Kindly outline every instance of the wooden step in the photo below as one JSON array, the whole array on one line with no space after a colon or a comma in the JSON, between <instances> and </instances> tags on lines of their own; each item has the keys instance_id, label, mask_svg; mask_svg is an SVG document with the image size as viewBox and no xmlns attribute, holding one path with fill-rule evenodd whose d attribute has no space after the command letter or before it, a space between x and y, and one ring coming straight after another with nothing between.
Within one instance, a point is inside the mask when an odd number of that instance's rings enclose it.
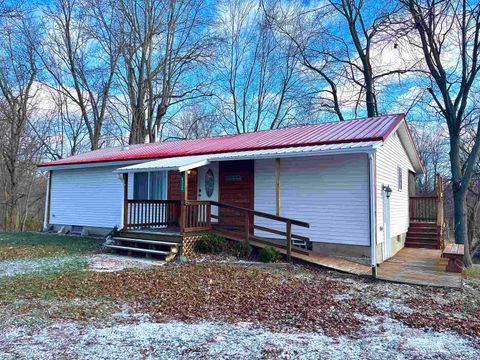
<instances>
[{"instance_id":1,"label":"wooden step","mask_svg":"<svg viewBox=\"0 0 480 360\"><path fill-rule=\"evenodd\" d=\"M181 246L181 244L175 242L171 242L152 240L148 240L135 238L123 237L113 237L112 239L116 241L125 242L133 242L147 244L162 246L169 246L174 247Z\"/></svg>"},{"instance_id":2,"label":"wooden step","mask_svg":"<svg viewBox=\"0 0 480 360\"><path fill-rule=\"evenodd\" d=\"M409 228L408 230L408 234L428 234L437 235L437 229L435 228L430 229L428 228Z\"/></svg>"},{"instance_id":3,"label":"wooden step","mask_svg":"<svg viewBox=\"0 0 480 360\"><path fill-rule=\"evenodd\" d=\"M423 234L415 234L407 233L406 241L410 240L419 241L435 242L439 240L438 239L437 235Z\"/></svg>"},{"instance_id":4,"label":"wooden step","mask_svg":"<svg viewBox=\"0 0 480 360\"><path fill-rule=\"evenodd\" d=\"M135 247L131 247L116 245L105 245L106 248L110 248L112 249L129 251L136 252L141 252L149 254L164 255L169 255L170 253L169 251L165 251L155 250L148 249Z\"/></svg>"},{"instance_id":5,"label":"wooden step","mask_svg":"<svg viewBox=\"0 0 480 360\"><path fill-rule=\"evenodd\" d=\"M143 232L139 231L136 231L130 230L132 231L120 231L119 236L117 237L125 238L140 239L145 240L160 241L176 243L182 243L182 237L180 234L172 233Z\"/></svg>"},{"instance_id":6,"label":"wooden step","mask_svg":"<svg viewBox=\"0 0 480 360\"><path fill-rule=\"evenodd\" d=\"M437 245L439 244L420 242L416 242L412 241L410 242L406 242L405 245L406 247L417 248L438 249L441 248Z\"/></svg>"},{"instance_id":7,"label":"wooden step","mask_svg":"<svg viewBox=\"0 0 480 360\"><path fill-rule=\"evenodd\" d=\"M437 228L437 224L435 223L426 223L416 222L412 222L409 224L409 228L411 229L415 228L416 229L435 229Z\"/></svg>"}]
</instances>

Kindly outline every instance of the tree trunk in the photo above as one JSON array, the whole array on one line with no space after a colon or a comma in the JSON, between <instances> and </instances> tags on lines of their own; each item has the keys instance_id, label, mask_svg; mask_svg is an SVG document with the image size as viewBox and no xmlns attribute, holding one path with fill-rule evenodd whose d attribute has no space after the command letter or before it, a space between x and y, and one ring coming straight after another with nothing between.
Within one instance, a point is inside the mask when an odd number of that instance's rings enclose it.
<instances>
[{"instance_id":1,"label":"tree trunk","mask_svg":"<svg viewBox=\"0 0 480 360\"><path fill-rule=\"evenodd\" d=\"M465 249L464 256L464 263L466 267L472 266L472 261L470 253L468 235L467 219L466 208L466 193L454 183L453 186L454 210L454 235L456 244L463 244Z\"/></svg>"}]
</instances>

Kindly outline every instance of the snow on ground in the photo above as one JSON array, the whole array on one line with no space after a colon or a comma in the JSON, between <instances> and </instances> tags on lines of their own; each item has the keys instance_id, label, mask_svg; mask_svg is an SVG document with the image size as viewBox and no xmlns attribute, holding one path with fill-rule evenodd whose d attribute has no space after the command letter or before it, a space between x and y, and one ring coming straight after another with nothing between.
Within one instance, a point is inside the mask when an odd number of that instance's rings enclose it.
<instances>
[{"instance_id":1,"label":"snow on ground","mask_svg":"<svg viewBox=\"0 0 480 360\"><path fill-rule=\"evenodd\" d=\"M263 328L246 323L232 324L204 322L195 324L188 324L180 322L154 323L147 321L131 324L121 323L103 328L71 322L59 322L40 329L34 329L26 327L15 327L3 330L0 335L0 359L25 358L30 359L74 358L83 359L170 359L174 358L187 359L209 358L248 359L289 358L302 359L383 359L479 359L480 352L471 341L454 334L412 329L394 320L372 318L371 323L361 332L362 336L354 339L343 337L334 338L316 333L273 333Z\"/></svg>"},{"instance_id":2,"label":"snow on ground","mask_svg":"<svg viewBox=\"0 0 480 360\"><path fill-rule=\"evenodd\" d=\"M58 273L66 271L77 271L87 269L94 271L120 271L129 268L139 268L143 269L162 264L160 261L141 258L136 258L121 256L110 254L97 254L99 255L79 256L81 255L71 256L60 256L40 258L19 258L0 261L0 278L5 277L11 277L19 275L30 275L41 274Z\"/></svg>"},{"instance_id":3,"label":"snow on ground","mask_svg":"<svg viewBox=\"0 0 480 360\"><path fill-rule=\"evenodd\" d=\"M58 257L34 258L20 258L0 261L0 278L5 277L11 277L19 275L24 275L43 274L60 272L66 270L74 271L75 270L79 270L85 267L87 263L84 257L78 256L56 256Z\"/></svg>"},{"instance_id":4,"label":"snow on ground","mask_svg":"<svg viewBox=\"0 0 480 360\"><path fill-rule=\"evenodd\" d=\"M88 257L89 267L90 270L100 272L111 272L120 271L129 268L139 268L143 269L148 268L154 266L163 265L164 263L160 261L142 258L136 258L110 254L97 254L99 255L90 256Z\"/></svg>"}]
</instances>

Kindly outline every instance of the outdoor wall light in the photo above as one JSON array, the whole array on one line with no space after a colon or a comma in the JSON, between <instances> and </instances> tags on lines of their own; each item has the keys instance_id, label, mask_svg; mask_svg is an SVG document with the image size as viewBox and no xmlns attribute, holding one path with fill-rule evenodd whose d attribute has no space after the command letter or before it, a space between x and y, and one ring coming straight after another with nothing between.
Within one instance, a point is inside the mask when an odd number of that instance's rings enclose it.
<instances>
[{"instance_id":1,"label":"outdoor wall light","mask_svg":"<svg viewBox=\"0 0 480 360\"><path fill-rule=\"evenodd\" d=\"M392 189L388 186L390 185L384 185L383 188L384 192L385 191L387 199L388 197L389 199L392 192Z\"/></svg>"}]
</instances>

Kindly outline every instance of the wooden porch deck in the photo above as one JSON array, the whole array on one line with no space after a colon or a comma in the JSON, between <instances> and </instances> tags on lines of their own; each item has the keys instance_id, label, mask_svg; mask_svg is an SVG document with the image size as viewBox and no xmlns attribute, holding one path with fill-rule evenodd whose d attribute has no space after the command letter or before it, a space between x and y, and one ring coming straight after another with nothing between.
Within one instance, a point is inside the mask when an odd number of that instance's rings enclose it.
<instances>
[{"instance_id":1,"label":"wooden porch deck","mask_svg":"<svg viewBox=\"0 0 480 360\"><path fill-rule=\"evenodd\" d=\"M440 287L461 288L462 284L462 274L446 272L448 260L441 257L441 250L417 248L402 248L395 256L378 266L378 279L414 285L422 285Z\"/></svg>"}]
</instances>

